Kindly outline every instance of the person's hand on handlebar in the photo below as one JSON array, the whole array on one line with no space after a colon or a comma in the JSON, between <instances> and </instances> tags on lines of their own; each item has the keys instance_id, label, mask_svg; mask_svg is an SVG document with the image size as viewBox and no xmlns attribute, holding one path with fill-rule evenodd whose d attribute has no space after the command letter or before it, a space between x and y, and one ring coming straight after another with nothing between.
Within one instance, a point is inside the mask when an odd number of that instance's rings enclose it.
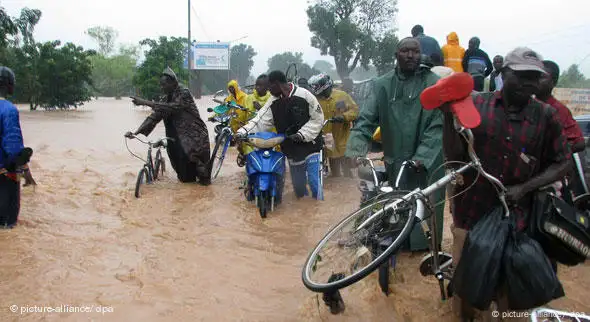
<instances>
[{"instance_id":1,"label":"person's hand on handlebar","mask_svg":"<svg viewBox=\"0 0 590 322\"><path fill-rule=\"evenodd\" d=\"M525 187L521 185L515 185L507 187L506 186L507 191L506 192L506 201L510 203L515 203L522 198L523 198L526 193Z\"/></svg>"},{"instance_id":2,"label":"person's hand on handlebar","mask_svg":"<svg viewBox=\"0 0 590 322\"><path fill-rule=\"evenodd\" d=\"M235 139L240 140L244 140L246 139L248 135L247 133L238 131L235 135L234 134Z\"/></svg>"},{"instance_id":3,"label":"person's hand on handlebar","mask_svg":"<svg viewBox=\"0 0 590 322\"><path fill-rule=\"evenodd\" d=\"M124 136L125 137L130 139L135 137L135 135L130 131L129 131L125 133Z\"/></svg>"},{"instance_id":4,"label":"person's hand on handlebar","mask_svg":"<svg viewBox=\"0 0 590 322\"><path fill-rule=\"evenodd\" d=\"M289 139L296 143L300 143L304 142L304 137L298 132L294 134L288 136L288 140Z\"/></svg>"}]
</instances>

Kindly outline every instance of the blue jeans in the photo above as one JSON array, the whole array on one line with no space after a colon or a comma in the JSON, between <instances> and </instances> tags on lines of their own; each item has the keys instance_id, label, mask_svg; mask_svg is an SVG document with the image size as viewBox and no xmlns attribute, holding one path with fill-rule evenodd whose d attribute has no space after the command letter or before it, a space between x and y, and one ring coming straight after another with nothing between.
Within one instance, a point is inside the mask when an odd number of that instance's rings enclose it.
<instances>
[{"instance_id":1,"label":"blue jeans","mask_svg":"<svg viewBox=\"0 0 590 322\"><path fill-rule=\"evenodd\" d=\"M300 198L308 194L307 185L310 186L312 197L318 200L323 200L323 186L321 168L321 163L320 152L308 155L305 160L296 162L289 160L290 171L292 182L296 196Z\"/></svg>"}]
</instances>

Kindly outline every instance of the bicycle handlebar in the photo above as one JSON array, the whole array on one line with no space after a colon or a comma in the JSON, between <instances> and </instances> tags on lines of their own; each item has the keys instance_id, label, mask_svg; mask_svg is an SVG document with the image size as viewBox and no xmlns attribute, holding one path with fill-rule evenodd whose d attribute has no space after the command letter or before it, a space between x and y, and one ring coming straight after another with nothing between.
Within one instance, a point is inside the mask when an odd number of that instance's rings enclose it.
<instances>
[{"instance_id":1,"label":"bicycle handlebar","mask_svg":"<svg viewBox=\"0 0 590 322\"><path fill-rule=\"evenodd\" d=\"M324 128L328 123L344 123L344 121L342 120L337 120L334 118L328 118L330 119L325 119L323 125Z\"/></svg>"},{"instance_id":2,"label":"bicycle handlebar","mask_svg":"<svg viewBox=\"0 0 590 322\"><path fill-rule=\"evenodd\" d=\"M145 141L141 139L135 135L131 134L133 135L126 135L125 138L130 139L135 139L144 144L152 146L152 147L167 146L166 141L176 142L174 138L166 137L161 138L158 140L154 142L149 141Z\"/></svg>"},{"instance_id":3,"label":"bicycle handlebar","mask_svg":"<svg viewBox=\"0 0 590 322\"><path fill-rule=\"evenodd\" d=\"M491 175L484 170L481 163L474 150L474 137L471 130L459 125L455 116L454 123L455 129L463 138L467 143L467 151L471 162L463 166L459 170L454 170L434 183L423 189L418 188L403 197L388 204L384 207L392 209L396 207L402 199L407 202L413 199L417 201L419 205L424 197L430 195L450 182L456 175L465 172L472 167L498 188L497 193L505 211L505 216L509 216L510 212L505 196L507 190L500 180ZM357 158L357 160L368 163L372 170L376 186L378 186L378 181L372 160L367 158ZM375 218L380 213L378 212L372 215L356 228L361 229ZM409 163L404 163L403 167ZM398 182L400 177L398 174Z\"/></svg>"}]
</instances>

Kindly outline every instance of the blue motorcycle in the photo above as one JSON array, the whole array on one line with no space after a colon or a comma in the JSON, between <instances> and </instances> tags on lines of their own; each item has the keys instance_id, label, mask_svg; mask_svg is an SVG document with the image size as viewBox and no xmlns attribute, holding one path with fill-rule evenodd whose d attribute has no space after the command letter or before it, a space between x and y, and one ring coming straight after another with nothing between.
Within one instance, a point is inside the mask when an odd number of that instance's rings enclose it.
<instances>
[{"instance_id":1,"label":"blue motorcycle","mask_svg":"<svg viewBox=\"0 0 590 322\"><path fill-rule=\"evenodd\" d=\"M285 158L284 154L273 149L285 140L285 135L269 132L259 132L250 134L244 138L240 138L255 147L255 150L246 155L246 170L248 178L248 182L246 188L246 197L248 201L255 201L262 218L266 218L267 212L274 210L276 204L281 203L285 177Z\"/></svg>"}]
</instances>

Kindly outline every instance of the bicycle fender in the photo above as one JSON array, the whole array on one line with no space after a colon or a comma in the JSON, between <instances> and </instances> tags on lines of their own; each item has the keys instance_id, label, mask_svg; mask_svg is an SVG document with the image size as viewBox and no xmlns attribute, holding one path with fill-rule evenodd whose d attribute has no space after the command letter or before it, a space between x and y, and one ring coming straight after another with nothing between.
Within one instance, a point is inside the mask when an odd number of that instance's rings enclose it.
<instances>
[{"instance_id":1,"label":"bicycle fender","mask_svg":"<svg viewBox=\"0 0 590 322\"><path fill-rule=\"evenodd\" d=\"M260 173L257 178L257 182L258 190L261 191L268 191L272 185L274 181L273 179L273 175L269 173Z\"/></svg>"}]
</instances>

